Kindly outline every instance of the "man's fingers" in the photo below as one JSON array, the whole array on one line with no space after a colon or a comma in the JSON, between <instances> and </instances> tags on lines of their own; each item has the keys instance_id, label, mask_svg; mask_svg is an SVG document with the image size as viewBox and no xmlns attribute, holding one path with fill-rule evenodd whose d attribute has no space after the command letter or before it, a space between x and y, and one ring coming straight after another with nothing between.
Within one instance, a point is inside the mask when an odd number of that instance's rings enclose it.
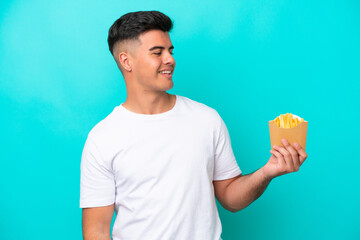
<instances>
[{"instance_id":1,"label":"man's fingers","mask_svg":"<svg viewBox=\"0 0 360 240\"><path fill-rule=\"evenodd\" d=\"M272 149L271 151L270 149L270 153L274 155L277 159L280 165L281 170L282 169L286 169L287 167L287 166L284 159L282 154L277 151Z\"/></svg>"},{"instance_id":2,"label":"man's fingers","mask_svg":"<svg viewBox=\"0 0 360 240\"><path fill-rule=\"evenodd\" d=\"M295 142L294 141L294 146L300 156L299 158L300 160L300 164L304 164L303 163L306 159L308 155L307 154L303 148L302 149L301 145Z\"/></svg>"},{"instance_id":3,"label":"man's fingers","mask_svg":"<svg viewBox=\"0 0 360 240\"><path fill-rule=\"evenodd\" d=\"M292 156L285 148L281 147L274 145L276 146L273 146L275 150L276 150L282 154L284 158L285 162L287 166L287 171L290 172L295 171L295 167L294 162L292 159Z\"/></svg>"},{"instance_id":4,"label":"man's fingers","mask_svg":"<svg viewBox=\"0 0 360 240\"><path fill-rule=\"evenodd\" d=\"M282 139L281 141L282 143L285 147L287 151L291 154L294 167L294 171L298 171L300 167L301 164L299 159L299 155L297 151L286 139Z\"/></svg>"}]
</instances>

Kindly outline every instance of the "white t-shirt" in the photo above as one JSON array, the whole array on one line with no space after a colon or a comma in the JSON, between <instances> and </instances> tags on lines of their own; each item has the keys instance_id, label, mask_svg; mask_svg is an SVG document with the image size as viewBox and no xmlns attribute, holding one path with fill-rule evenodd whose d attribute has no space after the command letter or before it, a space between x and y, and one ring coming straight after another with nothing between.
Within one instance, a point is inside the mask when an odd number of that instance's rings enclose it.
<instances>
[{"instance_id":1,"label":"white t-shirt","mask_svg":"<svg viewBox=\"0 0 360 240\"><path fill-rule=\"evenodd\" d=\"M94 127L89 134L83 151L81 163L81 176L80 207L85 208L106 206L115 203L116 218L113 227L112 236L113 240L141 240L145 239L158 240L183 240L187 239L206 240L219 240L222 230L214 194L213 181L227 179L240 175L241 171L234 157L227 128L216 110L203 104L182 96L176 95L176 105L170 110L163 113L151 115L131 112L121 105L115 107L112 113Z\"/></svg>"}]
</instances>

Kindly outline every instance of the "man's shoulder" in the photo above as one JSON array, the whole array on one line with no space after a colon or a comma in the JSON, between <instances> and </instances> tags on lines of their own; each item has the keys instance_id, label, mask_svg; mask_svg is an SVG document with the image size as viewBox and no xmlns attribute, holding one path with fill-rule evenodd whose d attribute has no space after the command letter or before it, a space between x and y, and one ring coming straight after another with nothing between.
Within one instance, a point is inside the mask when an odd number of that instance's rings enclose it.
<instances>
[{"instance_id":1,"label":"man's shoulder","mask_svg":"<svg viewBox=\"0 0 360 240\"><path fill-rule=\"evenodd\" d=\"M194 109L195 110L203 112L207 112L211 114L217 114L217 111L213 108L209 106L204 103L188 98L189 97L180 96L182 99L185 105L189 107Z\"/></svg>"},{"instance_id":2,"label":"man's shoulder","mask_svg":"<svg viewBox=\"0 0 360 240\"><path fill-rule=\"evenodd\" d=\"M213 117L217 118L219 114L218 113L215 109L203 103L189 98L184 96L180 96L182 99L184 104L187 108L192 110L196 113L200 114L207 115L207 117Z\"/></svg>"},{"instance_id":3,"label":"man's shoulder","mask_svg":"<svg viewBox=\"0 0 360 240\"><path fill-rule=\"evenodd\" d=\"M88 135L88 137L89 137L96 141L99 139L104 139L108 138L115 129L115 128L119 126L119 120L117 110L118 112L118 110L116 106L110 114L109 114L103 119L96 124L90 131Z\"/></svg>"}]
</instances>

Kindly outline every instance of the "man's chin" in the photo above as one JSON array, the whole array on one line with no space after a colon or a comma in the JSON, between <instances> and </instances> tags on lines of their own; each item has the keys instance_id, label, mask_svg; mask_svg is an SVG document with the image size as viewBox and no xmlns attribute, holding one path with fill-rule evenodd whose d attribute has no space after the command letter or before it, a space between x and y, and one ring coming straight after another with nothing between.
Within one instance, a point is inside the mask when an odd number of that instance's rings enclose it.
<instances>
[{"instance_id":1,"label":"man's chin","mask_svg":"<svg viewBox=\"0 0 360 240\"><path fill-rule=\"evenodd\" d=\"M167 91L173 88L174 84L172 80L168 80L170 81L166 84L165 84L161 87L163 91Z\"/></svg>"},{"instance_id":2,"label":"man's chin","mask_svg":"<svg viewBox=\"0 0 360 240\"><path fill-rule=\"evenodd\" d=\"M166 91L172 89L174 85L171 79L171 84L167 89Z\"/></svg>"}]
</instances>

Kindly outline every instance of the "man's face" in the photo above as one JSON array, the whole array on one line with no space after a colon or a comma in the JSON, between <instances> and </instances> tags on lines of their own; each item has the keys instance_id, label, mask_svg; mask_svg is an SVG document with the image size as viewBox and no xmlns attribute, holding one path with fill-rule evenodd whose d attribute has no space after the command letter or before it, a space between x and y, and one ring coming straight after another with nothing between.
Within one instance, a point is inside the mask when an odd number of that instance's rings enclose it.
<instances>
[{"instance_id":1,"label":"man's face","mask_svg":"<svg viewBox=\"0 0 360 240\"><path fill-rule=\"evenodd\" d=\"M137 87L141 87L145 91L167 91L173 87L172 75L175 67L175 61L172 55L173 48L168 32L164 32L160 30L151 30L144 33L139 36L140 44L133 59L132 74L134 74L134 78L137 82Z\"/></svg>"}]
</instances>

